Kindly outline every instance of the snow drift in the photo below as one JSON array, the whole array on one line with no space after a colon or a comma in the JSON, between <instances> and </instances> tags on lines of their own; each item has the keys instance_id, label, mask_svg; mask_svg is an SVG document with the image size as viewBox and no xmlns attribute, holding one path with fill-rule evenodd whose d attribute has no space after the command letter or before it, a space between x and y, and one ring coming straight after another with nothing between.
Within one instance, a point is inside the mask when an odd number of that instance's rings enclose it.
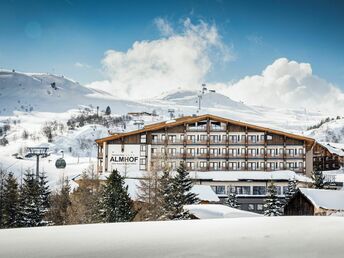
<instances>
[{"instance_id":1,"label":"snow drift","mask_svg":"<svg viewBox=\"0 0 344 258\"><path fill-rule=\"evenodd\" d=\"M340 217L260 217L256 218L222 219L205 220L158 222L141 222L66 226L33 228L0 230L0 256L8 258L16 257L37 258L71 257L75 258L135 257L147 258L164 257L254 257L259 258L274 257L301 257L306 258L343 257L344 249L344 219Z\"/></svg>"}]
</instances>

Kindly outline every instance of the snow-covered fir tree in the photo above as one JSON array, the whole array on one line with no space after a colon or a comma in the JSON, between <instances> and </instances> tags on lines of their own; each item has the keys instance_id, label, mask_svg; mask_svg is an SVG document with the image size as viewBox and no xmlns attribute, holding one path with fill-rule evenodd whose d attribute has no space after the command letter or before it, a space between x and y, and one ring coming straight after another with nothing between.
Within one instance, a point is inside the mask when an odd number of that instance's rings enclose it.
<instances>
[{"instance_id":1,"label":"snow-covered fir tree","mask_svg":"<svg viewBox=\"0 0 344 258\"><path fill-rule=\"evenodd\" d=\"M230 190L229 192L228 190L228 195L225 202L226 205L233 208L239 208L238 199L237 201L237 196L234 190Z\"/></svg>"},{"instance_id":2,"label":"snow-covered fir tree","mask_svg":"<svg viewBox=\"0 0 344 258\"><path fill-rule=\"evenodd\" d=\"M11 228L19 226L18 220L19 218L18 214L19 212L19 189L18 185L17 180L14 176L13 173L9 173L5 180L4 185L4 190L3 195L4 199L3 212L4 223L4 227L9 228Z\"/></svg>"},{"instance_id":3,"label":"snow-covered fir tree","mask_svg":"<svg viewBox=\"0 0 344 258\"><path fill-rule=\"evenodd\" d=\"M295 178L291 179L288 180L288 185L287 192L285 194L285 203L289 203L287 202L293 197L297 190L297 182Z\"/></svg>"},{"instance_id":4,"label":"snow-covered fir tree","mask_svg":"<svg viewBox=\"0 0 344 258\"><path fill-rule=\"evenodd\" d=\"M159 219L162 220L168 220L172 219L173 215L174 206L173 187L173 181L171 177L170 168L166 167L163 172L161 178L160 176L159 185L159 190L158 188L159 194L158 193L159 203L159 212L160 216Z\"/></svg>"},{"instance_id":5,"label":"snow-covered fir tree","mask_svg":"<svg viewBox=\"0 0 344 258\"><path fill-rule=\"evenodd\" d=\"M45 226L49 224L49 222L45 220L45 215L50 207L50 196L51 192L48 185L47 177L45 172L41 172L39 176L38 181L38 195L37 214L39 215L39 219L37 222L37 226Z\"/></svg>"},{"instance_id":6,"label":"snow-covered fir tree","mask_svg":"<svg viewBox=\"0 0 344 258\"><path fill-rule=\"evenodd\" d=\"M3 228L4 226L3 214L4 204L4 187L5 177L5 173L4 171L0 169L0 228Z\"/></svg>"},{"instance_id":7,"label":"snow-covered fir tree","mask_svg":"<svg viewBox=\"0 0 344 258\"><path fill-rule=\"evenodd\" d=\"M45 174L41 174L38 179L30 170L27 170L24 176L23 183L21 190L20 197L20 207L19 222L20 226L25 227L29 227L44 226L49 224L44 218L49 206L49 195L50 193Z\"/></svg>"},{"instance_id":8,"label":"snow-covered fir tree","mask_svg":"<svg viewBox=\"0 0 344 258\"><path fill-rule=\"evenodd\" d=\"M171 198L173 202L172 207L173 207L172 212L170 215L170 219L174 220L178 220L191 219L191 215L188 211L184 210L183 206L186 205L195 204L199 202L196 194L191 192L192 184L191 178L190 178L183 161L177 169L176 176L172 179L172 183L171 190L169 198Z\"/></svg>"},{"instance_id":9,"label":"snow-covered fir tree","mask_svg":"<svg viewBox=\"0 0 344 258\"><path fill-rule=\"evenodd\" d=\"M277 191L275 186L273 182L271 181L267 189L267 196L265 200L264 209L264 215L267 216L278 216L282 215L281 209L282 207L281 203L277 196Z\"/></svg>"},{"instance_id":10,"label":"snow-covered fir tree","mask_svg":"<svg viewBox=\"0 0 344 258\"><path fill-rule=\"evenodd\" d=\"M113 170L110 175L107 179L104 187L102 196L101 201L101 216L104 222L126 222L132 220L136 214L133 207L133 203L129 196L128 191L128 186L125 186L124 178L121 176L117 170Z\"/></svg>"},{"instance_id":11,"label":"snow-covered fir tree","mask_svg":"<svg viewBox=\"0 0 344 258\"><path fill-rule=\"evenodd\" d=\"M312 174L312 176L314 188L319 189L323 189L325 185L325 176L324 176L322 171L320 170L314 170Z\"/></svg>"}]
</instances>

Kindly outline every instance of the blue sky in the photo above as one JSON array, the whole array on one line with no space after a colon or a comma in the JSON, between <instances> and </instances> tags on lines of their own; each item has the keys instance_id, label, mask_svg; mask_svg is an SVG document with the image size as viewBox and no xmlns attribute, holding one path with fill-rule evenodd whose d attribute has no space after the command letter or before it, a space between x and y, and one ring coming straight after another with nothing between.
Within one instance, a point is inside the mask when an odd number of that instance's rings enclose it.
<instances>
[{"instance_id":1,"label":"blue sky","mask_svg":"<svg viewBox=\"0 0 344 258\"><path fill-rule=\"evenodd\" d=\"M247 75L260 74L263 69L278 58L283 57L300 62L310 63L314 73L344 89L344 1L200 1L88 1L84 0L34 1L1 0L0 17L0 68L4 68L32 72L52 72L65 75L83 83L87 83L104 78L101 68L101 62L107 49L126 52L135 41L154 40L162 37L154 22L157 17L163 17L178 31L182 20L189 18L196 23L201 20L209 24L215 24L224 43L230 47L235 59L229 62L215 61L213 67L205 79L211 81L226 81L237 80ZM83 67L78 67L77 63L82 63Z\"/></svg>"}]
</instances>

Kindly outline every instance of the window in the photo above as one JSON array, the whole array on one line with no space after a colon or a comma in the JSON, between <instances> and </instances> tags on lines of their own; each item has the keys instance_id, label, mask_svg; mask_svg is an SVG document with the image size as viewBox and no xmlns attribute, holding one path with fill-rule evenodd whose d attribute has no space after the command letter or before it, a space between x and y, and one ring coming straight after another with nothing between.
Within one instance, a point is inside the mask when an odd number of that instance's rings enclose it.
<instances>
[{"instance_id":1,"label":"window","mask_svg":"<svg viewBox=\"0 0 344 258\"><path fill-rule=\"evenodd\" d=\"M145 135L141 135L141 143L146 143L146 135L144 134Z\"/></svg>"},{"instance_id":2,"label":"window","mask_svg":"<svg viewBox=\"0 0 344 258\"><path fill-rule=\"evenodd\" d=\"M235 189L237 194L240 195L250 195L250 186L236 186Z\"/></svg>"},{"instance_id":3,"label":"window","mask_svg":"<svg viewBox=\"0 0 344 258\"><path fill-rule=\"evenodd\" d=\"M257 211L263 211L263 205L261 204L257 204Z\"/></svg>"},{"instance_id":4,"label":"window","mask_svg":"<svg viewBox=\"0 0 344 258\"><path fill-rule=\"evenodd\" d=\"M253 195L265 195L266 193L266 187L264 186L253 186Z\"/></svg>"},{"instance_id":5,"label":"window","mask_svg":"<svg viewBox=\"0 0 344 258\"><path fill-rule=\"evenodd\" d=\"M283 191L284 196L288 191L288 186L284 186L282 187Z\"/></svg>"},{"instance_id":6,"label":"window","mask_svg":"<svg viewBox=\"0 0 344 258\"><path fill-rule=\"evenodd\" d=\"M187 140L191 142L191 143L195 143L196 142L196 138L195 135L188 135L187 138Z\"/></svg>"},{"instance_id":7,"label":"window","mask_svg":"<svg viewBox=\"0 0 344 258\"><path fill-rule=\"evenodd\" d=\"M200 135L200 141L205 142L208 140L208 136L206 135Z\"/></svg>"},{"instance_id":8,"label":"window","mask_svg":"<svg viewBox=\"0 0 344 258\"><path fill-rule=\"evenodd\" d=\"M168 139L171 143L175 143L176 141L176 135L170 135L169 134Z\"/></svg>"},{"instance_id":9,"label":"window","mask_svg":"<svg viewBox=\"0 0 344 258\"><path fill-rule=\"evenodd\" d=\"M192 170L195 169L195 163L193 162L187 162L187 168Z\"/></svg>"},{"instance_id":10,"label":"window","mask_svg":"<svg viewBox=\"0 0 344 258\"><path fill-rule=\"evenodd\" d=\"M277 195L281 195L282 193L281 192L282 190L281 189L282 187L281 186L277 186L275 187L277 194Z\"/></svg>"},{"instance_id":11,"label":"window","mask_svg":"<svg viewBox=\"0 0 344 258\"><path fill-rule=\"evenodd\" d=\"M152 142L154 143L158 142L158 135L152 135Z\"/></svg>"},{"instance_id":12,"label":"window","mask_svg":"<svg viewBox=\"0 0 344 258\"><path fill-rule=\"evenodd\" d=\"M206 168L207 166L207 162L203 161L200 162L200 167L202 168Z\"/></svg>"},{"instance_id":13,"label":"window","mask_svg":"<svg viewBox=\"0 0 344 258\"><path fill-rule=\"evenodd\" d=\"M255 209L254 205L255 206L254 204L248 204L248 210L250 211L254 211Z\"/></svg>"},{"instance_id":14,"label":"window","mask_svg":"<svg viewBox=\"0 0 344 258\"><path fill-rule=\"evenodd\" d=\"M173 155L177 154L176 153L176 149L174 148L168 148L168 154Z\"/></svg>"},{"instance_id":15,"label":"window","mask_svg":"<svg viewBox=\"0 0 344 258\"><path fill-rule=\"evenodd\" d=\"M225 186L214 186L211 188L213 188L216 194L225 194Z\"/></svg>"}]
</instances>

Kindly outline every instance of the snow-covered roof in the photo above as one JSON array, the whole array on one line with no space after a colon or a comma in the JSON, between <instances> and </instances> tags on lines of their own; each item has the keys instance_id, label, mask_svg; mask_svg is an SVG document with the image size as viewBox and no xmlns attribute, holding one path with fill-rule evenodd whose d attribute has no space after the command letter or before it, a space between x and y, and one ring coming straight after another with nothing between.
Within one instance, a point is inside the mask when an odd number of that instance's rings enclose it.
<instances>
[{"instance_id":1,"label":"snow-covered roof","mask_svg":"<svg viewBox=\"0 0 344 258\"><path fill-rule=\"evenodd\" d=\"M344 156L344 144L339 143L325 142L320 142L319 144L326 148L331 154L335 154L339 156Z\"/></svg>"},{"instance_id":2,"label":"snow-covered roof","mask_svg":"<svg viewBox=\"0 0 344 258\"><path fill-rule=\"evenodd\" d=\"M294 179L300 182L312 182L311 178L303 175L298 174L293 171L289 170L281 170L277 171L273 171L269 172L263 171L218 171L205 172L201 171L200 172L194 171L190 172L190 176L194 179L206 180L219 181L236 181L257 180L255 181L261 180L265 181L269 180L273 180L278 181L276 180L286 181Z\"/></svg>"},{"instance_id":3,"label":"snow-covered roof","mask_svg":"<svg viewBox=\"0 0 344 258\"><path fill-rule=\"evenodd\" d=\"M228 206L217 204L199 204L197 205L185 205L184 208L185 209L195 216L200 219L208 219L227 218L231 218L252 217L256 217L263 216L259 214L232 208Z\"/></svg>"},{"instance_id":4,"label":"snow-covered roof","mask_svg":"<svg viewBox=\"0 0 344 258\"><path fill-rule=\"evenodd\" d=\"M198 195L198 198L203 201L215 202L219 202L220 201L217 195L216 194L209 185L194 185L190 191Z\"/></svg>"},{"instance_id":5,"label":"snow-covered roof","mask_svg":"<svg viewBox=\"0 0 344 258\"><path fill-rule=\"evenodd\" d=\"M333 210L344 210L344 191L334 190L315 189L305 188L300 188L301 193L307 197L312 203L315 206L321 208Z\"/></svg>"}]
</instances>

